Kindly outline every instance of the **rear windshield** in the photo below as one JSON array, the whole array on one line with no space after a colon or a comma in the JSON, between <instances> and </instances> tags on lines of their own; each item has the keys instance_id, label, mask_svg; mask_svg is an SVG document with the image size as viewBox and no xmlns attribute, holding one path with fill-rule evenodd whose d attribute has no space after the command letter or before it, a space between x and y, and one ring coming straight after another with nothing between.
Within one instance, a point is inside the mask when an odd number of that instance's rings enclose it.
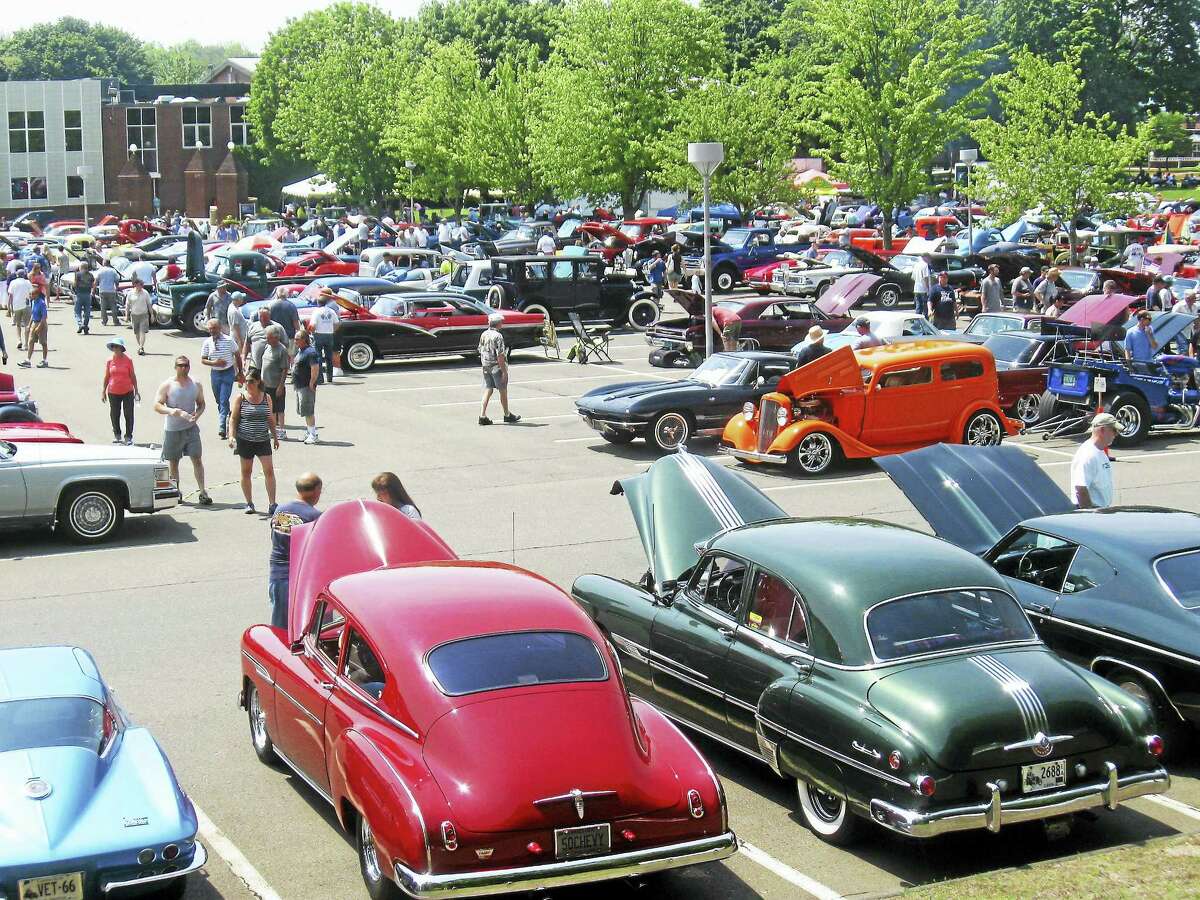
<instances>
[{"instance_id":1,"label":"rear windshield","mask_svg":"<svg viewBox=\"0 0 1200 900\"><path fill-rule=\"evenodd\" d=\"M960 649L991 644L1035 639L1032 627L1018 604L1011 596L998 591L966 589L928 593L895 599L876 606L867 614L866 627L876 658L881 661L894 660L933 652Z\"/></svg>"},{"instance_id":2,"label":"rear windshield","mask_svg":"<svg viewBox=\"0 0 1200 900\"><path fill-rule=\"evenodd\" d=\"M76 697L58 697L0 702L0 753L49 747L78 747L98 753L103 735L103 706L94 700Z\"/></svg>"},{"instance_id":3,"label":"rear windshield","mask_svg":"<svg viewBox=\"0 0 1200 900\"><path fill-rule=\"evenodd\" d=\"M602 681L607 679L607 669L598 648L590 639L578 634L566 632L520 632L489 635L456 641L436 647L428 656L428 665L440 689L447 695L454 696L513 687L557 683Z\"/></svg>"},{"instance_id":4,"label":"rear windshield","mask_svg":"<svg viewBox=\"0 0 1200 900\"><path fill-rule=\"evenodd\" d=\"M1159 559L1155 564L1156 571L1165 586L1178 603L1188 610L1200 610L1200 551L1193 551Z\"/></svg>"},{"instance_id":5,"label":"rear windshield","mask_svg":"<svg viewBox=\"0 0 1200 900\"><path fill-rule=\"evenodd\" d=\"M1037 342L1023 337L1010 336L1001 332L991 334L984 343L984 347L991 351L994 357L1000 361L1018 364L1022 364L1031 360L1037 347Z\"/></svg>"}]
</instances>

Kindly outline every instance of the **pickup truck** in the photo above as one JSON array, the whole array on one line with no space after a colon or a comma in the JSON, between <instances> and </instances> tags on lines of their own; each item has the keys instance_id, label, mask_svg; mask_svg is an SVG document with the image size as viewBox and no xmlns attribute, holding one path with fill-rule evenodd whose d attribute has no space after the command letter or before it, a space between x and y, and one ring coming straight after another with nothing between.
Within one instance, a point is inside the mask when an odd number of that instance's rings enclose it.
<instances>
[{"instance_id":1,"label":"pickup truck","mask_svg":"<svg viewBox=\"0 0 1200 900\"><path fill-rule=\"evenodd\" d=\"M726 293L745 281L746 270L777 260L785 253L800 250L804 245L776 243L774 230L763 228L732 228L719 240L714 240L711 245L713 282L716 290ZM686 284L694 272L703 272L703 257L701 249L700 255L689 255L684 257L683 275Z\"/></svg>"},{"instance_id":2,"label":"pickup truck","mask_svg":"<svg viewBox=\"0 0 1200 900\"><path fill-rule=\"evenodd\" d=\"M279 285L309 284L317 276L309 275L278 276L279 263L259 252L219 250L211 255L205 265L202 240L194 233L188 236L187 265L183 279L157 285L154 296L154 310L159 325L173 325L186 333L203 334L206 330L204 307L209 294L221 283L226 283L232 291L245 293L250 300L267 299Z\"/></svg>"}]
</instances>

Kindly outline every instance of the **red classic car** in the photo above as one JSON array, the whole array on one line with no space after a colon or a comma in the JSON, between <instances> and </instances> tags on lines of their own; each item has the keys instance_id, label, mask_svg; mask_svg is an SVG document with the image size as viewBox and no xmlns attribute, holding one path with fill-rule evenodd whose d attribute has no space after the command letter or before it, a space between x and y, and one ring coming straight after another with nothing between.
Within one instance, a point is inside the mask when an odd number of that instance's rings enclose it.
<instances>
[{"instance_id":1,"label":"red classic car","mask_svg":"<svg viewBox=\"0 0 1200 900\"><path fill-rule=\"evenodd\" d=\"M83 443L82 439L73 435L65 424L32 421L28 422L14 422L0 423L0 441L7 441L17 443Z\"/></svg>"},{"instance_id":2,"label":"red classic car","mask_svg":"<svg viewBox=\"0 0 1200 900\"><path fill-rule=\"evenodd\" d=\"M355 276L359 275L359 266L357 262L348 262L322 250L315 250L285 261L274 259L279 267L276 273L276 277L309 276L334 276L338 275Z\"/></svg>"},{"instance_id":3,"label":"red classic car","mask_svg":"<svg viewBox=\"0 0 1200 900\"><path fill-rule=\"evenodd\" d=\"M123 244L136 244L156 234L165 234L169 232L165 227L140 219L126 219L117 222L117 242Z\"/></svg>"},{"instance_id":4,"label":"red classic car","mask_svg":"<svg viewBox=\"0 0 1200 900\"><path fill-rule=\"evenodd\" d=\"M333 806L338 822L356 839L364 881L372 898L475 896L537 890L660 871L724 858L736 851L719 780L688 740L653 707L629 697L614 650L593 621L561 590L537 575L505 564L463 561L427 526L373 500L335 503L312 525L292 525L288 629L256 624L243 635L240 703L247 709L254 751L265 762L282 761Z\"/></svg>"},{"instance_id":5,"label":"red classic car","mask_svg":"<svg viewBox=\"0 0 1200 900\"><path fill-rule=\"evenodd\" d=\"M605 222L584 222L576 229L581 237L594 243L590 251L600 253L609 264L628 247L635 246L635 260L651 255L654 249L661 249L656 242L653 248L644 253L637 252L636 245L651 238L665 235L667 231L674 223L674 219L663 217L644 217L635 219L626 220L615 226Z\"/></svg>"}]
</instances>

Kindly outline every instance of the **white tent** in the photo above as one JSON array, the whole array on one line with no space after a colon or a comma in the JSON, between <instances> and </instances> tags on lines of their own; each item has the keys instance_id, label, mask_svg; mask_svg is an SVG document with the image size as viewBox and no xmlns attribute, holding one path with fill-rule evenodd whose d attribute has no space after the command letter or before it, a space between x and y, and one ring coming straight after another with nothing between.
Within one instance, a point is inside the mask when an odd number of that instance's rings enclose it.
<instances>
[{"instance_id":1,"label":"white tent","mask_svg":"<svg viewBox=\"0 0 1200 900\"><path fill-rule=\"evenodd\" d=\"M338 194L339 190L337 184L319 173L309 178L292 184L281 187L281 195L307 200L311 199L331 198Z\"/></svg>"}]
</instances>

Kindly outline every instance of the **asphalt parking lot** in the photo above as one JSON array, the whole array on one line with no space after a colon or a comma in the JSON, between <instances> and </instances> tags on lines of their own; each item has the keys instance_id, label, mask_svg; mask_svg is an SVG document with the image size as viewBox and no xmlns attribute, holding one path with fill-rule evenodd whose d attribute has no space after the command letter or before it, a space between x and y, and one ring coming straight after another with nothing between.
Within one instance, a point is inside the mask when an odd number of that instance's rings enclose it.
<instances>
[{"instance_id":1,"label":"asphalt parking lot","mask_svg":"<svg viewBox=\"0 0 1200 900\"><path fill-rule=\"evenodd\" d=\"M130 516L119 539L98 549L79 549L43 532L5 536L0 547L0 646L70 642L90 648L130 716L154 731L203 817L202 838L211 850L207 871L190 886L188 898L365 898L353 845L337 828L331 809L298 779L260 764L251 750L245 714L237 708L240 632L266 617L266 517L242 515L235 457L217 437L214 409L201 420L212 507L187 504L155 516ZM566 587L584 571L638 576L646 566L624 499L608 494L614 480L643 470L655 457L641 442L613 447L587 428L574 412L573 398L597 385L641 378L673 378L683 374L650 368L642 336L622 333L613 339L614 364L580 366L527 350L513 355L511 407L525 418L515 426L478 427L479 376L476 366L460 358L389 364L319 389L318 412L322 444L305 447L300 427L275 455L283 499L296 475L311 468L326 482L322 504L368 495L371 476L384 469L398 472L428 521L462 557L516 562ZM1175 764L1169 802L1143 798L1079 823L1068 837L1050 842L1040 827L1017 827L992 834L961 834L923 843L876 831L848 850L824 845L799 823L793 791L767 768L696 736L726 785L732 825L745 844L731 861L669 875L654 884L656 898L836 897L887 894L914 885L1181 832L1200 831L1200 766ZM105 338L118 332L94 322L90 337L74 335L67 306L52 306L51 369L18 370L17 384L30 385L46 419L65 422L87 441L108 442L107 407L98 402ZM781 472L742 471L792 514L865 516L923 528L920 516L872 463L857 463L809 481ZM1151 439L1141 450L1117 452L1117 502L1167 505L1200 512L1200 440L1171 437ZM152 395L180 351L198 359L200 341L159 329L150 334L147 357L134 357L143 397L134 436L137 443L161 442L161 418L153 413ZM1020 440L1041 466L1065 486L1075 440ZM565 898L621 897L635 892L619 884L555 893ZM714 456L713 442L696 441L691 451ZM195 487L185 461L183 490L193 500ZM260 480L255 485L260 511L266 505ZM863 565L871 565L871 546L863 545Z\"/></svg>"}]
</instances>

